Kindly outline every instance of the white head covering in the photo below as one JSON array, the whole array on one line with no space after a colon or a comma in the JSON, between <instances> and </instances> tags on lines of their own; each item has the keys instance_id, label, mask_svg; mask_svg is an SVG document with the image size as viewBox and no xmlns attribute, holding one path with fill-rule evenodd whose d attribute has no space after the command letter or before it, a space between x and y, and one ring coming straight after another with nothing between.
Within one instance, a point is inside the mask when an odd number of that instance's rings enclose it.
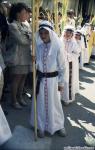
<instances>
[{"instance_id":1,"label":"white head covering","mask_svg":"<svg viewBox=\"0 0 95 150\"><path fill-rule=\"evenodd\" d=\"M49 31L50 38L51 44L49 54L50 55L53 49L54 51L56 48L60 48L61 44L60 45L60 40L57 34L55 33L53 29L54 29L52 25L53 24L48 21L45 20L43 21L39 24L39 29L44 28L45 29ZM38 30L36 34L36 45L38 46L44 43L40 37L39 32L39 30Z\"/></svg>"},{"instance_id":2,"label":"white head covering","mask_svg":"<svg viewBox=\"0 0 95 150\"><path fill-rule=\"evenodd\" d=\"M83 49L85 48L85 44L84 39L83 32L80 28L80 30L76 30L75 33L75 34L79 33L81 37L81 40L76 41L80 44L82 50Z\"/></svg>"},{"instance_id":3,"label":"white head covering","mask_svg":"<svg viewBox=\"0 0 95 150\"><path fill-rule=\"evenodd\" d=\"M64 33L67 31L72 31L72 34L75 30L76 29L72 26L68 25L64 27L64 31L63 31L61 36L60 39L62 42L64 38Z\"/></svg>"},{"instance_id":4,"label":"white head covering","mask_svg":"<svg viewBox=\"0 0 95 150\"><path fill-rule=\"evenodd\" d=\"M39 31L42 27L43 28L49 31L49 32L53 30L54 30L54 28L51 22L47 21L48 20L44 20L40 22L39 27Z\"/></svg>"},{"instance_id":5,"label":"white head covering","mask_svg":"<svg viewBox=\"0 0 95 150\"><path fill-rule=\"evenodd\" d=\"M68 31L69 30L73 32L75 31L75 28L72 26L68 25L64 27L64 31Z\"/></svg>"},{"instance_id":6,"label":"white head covering","mask_svg":"<svg viewBox=\"0 0 95 150\"><path fill-rule=\"evenodd\" d=\"M76 34L80 33L78 34L82 35L82 31L81 30L76 30L75 33Z\"/></svg>"},{"instance_id":7,"label":"white head covering","mask_svg":"<svg viewBox=\"0 0 95 150\"><path fill-rule=\"evenodd\" d=\"M84 35L90 34L91 26L91 24L89 23L85 23L85 24L82 28L81 30Z\"/></svg>"}]
</instances>

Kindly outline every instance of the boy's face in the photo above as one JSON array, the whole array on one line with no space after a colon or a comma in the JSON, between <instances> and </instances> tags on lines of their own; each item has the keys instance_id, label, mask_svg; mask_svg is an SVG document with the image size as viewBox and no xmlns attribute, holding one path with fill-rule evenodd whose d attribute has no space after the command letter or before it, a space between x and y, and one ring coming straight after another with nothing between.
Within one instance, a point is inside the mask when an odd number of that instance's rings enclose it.
<instances>
[{"instance_id":1,"label":"boy's face","mask_svg":"<svg viewBox=\"0 0 95 150\"><path fill-rule=\"evenodd\" d=\"M49 31L43 28L44 29L40 29L39 32L40 37L44 43L49 43L50 41Z\"/></svg>"},{"instance_id":2,"label":"boy's face","mask_svg":"<svg viewBox=\"0 0 95 150\"><path fill-rule=\"evenodd\" d=\"M25 22L23 21L27 20L27 12L24 8L23 10L20 11L22 12L17 13L17 20L19 20L21 22Z\"/></svg>"},{"instance_id":3,"label":"boy's face","mask_svg":"<svg viewBox=\"0 0 95 150\"><path fill-rule=\"evenodd\" d=\"M73 33L70 31L66 31L64 34L65 39L69 40L70 39L73 37Z\"/></svg>"},{"instance_id":4,"label":"boy's face","mask_svg":"<svg viewBox=\"0 0 95 150\"><path fill-rule=\"evenodd\" d=\"M77 40L81 40L81 35L77 34L75 34L75 39Z\"/></svg>"}]
</instances>

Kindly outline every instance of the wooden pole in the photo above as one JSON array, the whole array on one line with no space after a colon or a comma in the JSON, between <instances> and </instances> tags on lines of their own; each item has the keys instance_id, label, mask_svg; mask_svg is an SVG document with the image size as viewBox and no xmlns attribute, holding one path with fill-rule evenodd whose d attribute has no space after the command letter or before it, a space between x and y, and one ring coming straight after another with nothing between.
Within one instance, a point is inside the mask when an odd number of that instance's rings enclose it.
<instances>
[{"instance_id":1,"label":"wooden pole","mask_svg":"<svg viewBox=\"0 0 95 150\"><path fill-rule=\"evenodd\" d=\"M36 69L35 62L33 62L33 92L34 106L34 120L35 134L35 141L37 141L37 111L36 98ZM35 16L35 0L32 0L32 56L36 57L35 56L35 41L34 37L35 31L35 18L34 20Z\"/></svg>"},{"instance_id":2,"label":"wooden pole","mask_svg":"<svg viewBox=\"0 0 95 150\"><path fill-rule=\"evenodd\" d=\"M40 1L40 0L36 0L35 9L36 14L35 17L35 31L39 30L38 29L38 24L39 26L38 21L39 13Z\"/></svg>"},{"instance_id":3,"label":"wooden pole","mask_svg":"<svg viewBox=\"0 0 95 150\"><path fill-rule=\"evenodd\" d=\"M54 0L54 7L55 19L55 30L57 34L59 34L58 25L58 0Z\"/></svg>"},{"instance_id":4,"label":"wooden pole","mask_svg":"<svg viewBox=\"0 0 95 150\"><path fill-rule=\"evenodd\" d=\"M64 0L62 4L62 21L63 19L62 30L63 30L65 25L66 25L67 12L68 6L69 1L68 0Z\"/></svg>"}]
</instances>

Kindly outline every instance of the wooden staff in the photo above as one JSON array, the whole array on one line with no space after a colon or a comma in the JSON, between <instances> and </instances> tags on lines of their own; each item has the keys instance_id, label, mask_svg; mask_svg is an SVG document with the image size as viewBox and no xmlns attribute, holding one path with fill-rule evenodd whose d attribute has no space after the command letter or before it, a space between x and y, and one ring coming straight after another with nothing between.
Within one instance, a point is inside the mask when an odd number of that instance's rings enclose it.
<instances>
[{"instance_id":1,"label":"wooden staff","mask_svg":"<svg viewBox=\"0 0 95 150\"><path fill-rule=\"evenodd\" d=\"M36 98L36 70L35 61L33 61L33 92L34 106L34 120L35 134L35 141L37 141L37 111ZM35 0L30 1L32 2L32 56L35 57L35 41L34 37L35 31L35 18L34 20L35 16Z\"/></svg>"},{"instance_id":2,"label":"wooden staff","mask_svg":"<svg viewBox=\"0 0 95 150\"><path fill-rule=\"evenodd\" d=\"M57 34L59 34L58 25L58 0L54 0L54 7L55 19L55 30Z\"/></svg>"},{"instance_id":3,"label":"wooden staff","mask_svg":"<svg viewBox=\"0 0 95 150\"><path fill-rule=\"evenodd\" d=\"M39 12L40 0L36 0L35 9L36 14L35 17L35 31L39 30L38 29L38 24L39 26L38 22Z\"/></svg>"},{"instance_id":4,"label":"wooden staff","mask_svg":"<svg viewBox=\"0 0 95 150\"><path fill-rule=\"evenodd\" d=\"M64 0L62 4L62 21L63 19L62 30L63 30L66 23L67 13L68 4L68 0Z\"/></svg>"}]
</instances>

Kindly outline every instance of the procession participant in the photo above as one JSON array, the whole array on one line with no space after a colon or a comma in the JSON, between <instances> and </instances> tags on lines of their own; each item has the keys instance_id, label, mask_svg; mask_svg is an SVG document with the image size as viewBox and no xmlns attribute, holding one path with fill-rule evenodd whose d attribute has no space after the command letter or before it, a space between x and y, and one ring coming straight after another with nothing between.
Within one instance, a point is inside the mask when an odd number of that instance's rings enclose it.
<instances>
[{"instance_id":1,"label":"procession participant","mask_svg":"<svg viewBox=\"0 0 95 150\"><path fill-rule=\"evenodd\" d=\"M93 59L95 59L95 30L93 30L94 37L93 40L93 45L91 57Z\"/></svg>"},{"instance_id":2,"label":"procession participant","mask_svg":"<svg viewBox=\"0 0 95 150\"><path fill-rule=\"evenodd\" d=\"M91 24L87 23L86 22L84 26L83 26L81 30L85 38L86 47L85 48L84 58L84 62L85 64L89 64L90 60L90 57L92 52L93 38L94 35L91 29Z\"/></svg>"},{"instance_id":3,"label":"procession participant","mask_svg":"<svg viewBox=\"0 0 95 150\"><path fill-rule=\"evenodd\" d=\"M0 147L2 145L9 140L12 136L12 134L8 123L5 116L1 106L0 104ZM3 74L1 66L0 69L0 100L2 95L3 81Z\"/></svg>"},{"instance_id":4,"label":"procession participant","mask_svg":"<svg viewBox=\"0 0 95 150\"><path fill-rule=\"evenodd\" d=\"M23 107L21 106L26 106L26 102L24 101L22 96L23 90L24 85L26 77L29 72L31 72L31 38L31 34L26 31L23 25L23 23L26 19L27 13L27 8L25 4L23 3L17 3L12 6L10 11L9 20L10 24L9 25L9 31L6 44L6 65L8 65L10 69L10 71L12 75L12 106L17 109L21 109Z\"/></svg>"},{"instance_id":5,"label":"procession participant","mask_svg":"<svg viewBox=\"0 0 95 150\"><path fill-rule=\"evenodd\" d=\"M93 47L95 44L95 35L94 26L92 25L90 25L90 33L88 41L88 45L89 55L89 60L90 62L90 58L92 53Z\"/></svg>"},{"instance_id":6,"label":"procession participant","mask_svg":"<svg viewBox=\"0 0 95 150\"><path fill-rule=\"evenodd\" d=\"M67 134L66 133L64 126L64 116L61 103L60 91L63 91L64 82L65 64L65 60L63 51L61 49L61 42L57 35L53 30L52 24L50 22L46 21L42 21L39 26L39 29L37 33L36 34L36 55L37 73L37 87L36 91L37 95L37 112L38 132L38 136L42 138L43 137L45 136L45 131L49 132L52 135L56 132L58 131L59 135L63 137ZM30 122L32 127L34 127L34 104L33 100L32 103L31 120Z\"/></svg>"},{"instance_id":7,"label":"procession participant","mask_svg":"<svg viewBox=\"0 0 95 150\"><path fill-rule=\"evenodd\" d=\"M78 92L79 88L78 70L79 68L78 64L79 50L78 46L73 36L74 34L74 28L71 26L66 26L64 29L64 31L61 37L61 40L64 46L66 54L67 62L66 71L66 75L67 73L64 83L64 92L62 92L62 98L61 96L62 102L66 105L67 105L71 103L75 100L75 94Z\"/></svg>"},{"instance_id":8,"label":"procession participant","mask_svg":"<svg viewBox=\"0 0 95 150\"><path fill-rule=\"evenodd\" d=\"M84 61L84 57L83 59L84 53L84 42L82 34L80 30L76 30L75 33L75 39L79 47L79 54L80 52L79 61L79 68L82 69L83 69Z\"/></svg>"},{"instance_id":9,"label":"procession participant","mask_svg":"<svg viewBox=\"0 0 95 150\"><path fill-rule=\"evenodd\" d=\"M65 24L67 27L67 25L71 26L75 28L75 23L74 14L74 10L70 9L72 10L68 10L67 12L67 16Z\"/></svg>"}]
</instances>

